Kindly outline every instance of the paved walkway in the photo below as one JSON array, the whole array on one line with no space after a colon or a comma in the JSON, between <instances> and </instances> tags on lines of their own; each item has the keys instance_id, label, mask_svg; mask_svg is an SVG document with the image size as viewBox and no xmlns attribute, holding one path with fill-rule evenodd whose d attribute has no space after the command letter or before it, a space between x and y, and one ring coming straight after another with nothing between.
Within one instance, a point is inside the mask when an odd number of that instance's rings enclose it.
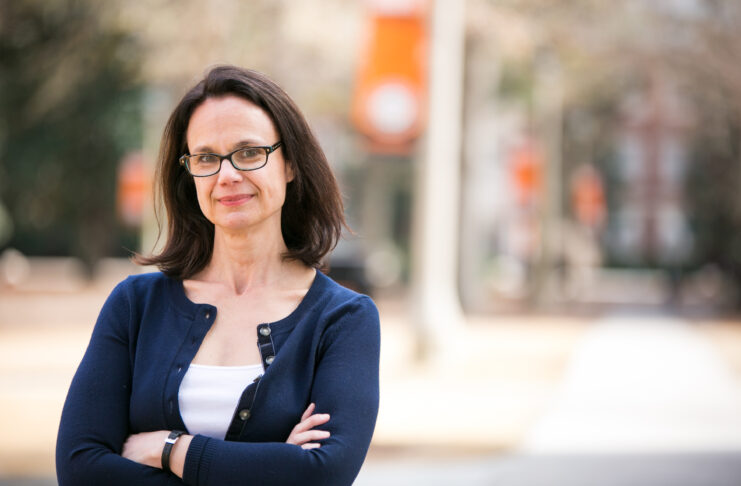
<instances>
[{"instance_id":1,"label":"paved walkway","mask_svg":"<svg viewBox=\"0 0 741 486\"><path fill-rule=\"evenodd\" d=\"M424 484L428 486L459 484L473 485L542 486L564 485L653 486L728 486L741 484L741 384L708 340L689 323L660 315L617 315L598 320L583 336L552 404L524 437L517 453L456 460L404 460L379 464L369 463L361 473L355 486Z\"/></svg>"},{"instance_id":2,"label":"paved walkway","mask_svg":"<svg viewBox=\"0 0 741 486\"><path fill-rule=\"evenodd\" d=\"M369 464L361 473L353 486L405 486L414 485L437 486L623 486L738 486L741 482L741 453L653 454L646 455L624 454L585 455L581 454L555 455L516 455L452 461L403 461L386 464Z\"/></svg>"},{"instance_id":3,"label":"paved walkway","mask_svg":"<svg viewBox=\"0 0 741 486\"><path fill-rule=\"evenodd\" d=\"M684 321L659 315L626 315L613 316L599 320L585 336L574 357L554 404L523 441L521 451L533 453L627 453L646 452L741 451L741 385L711 343L690 324Z\"/></svg>"}]
</instances>

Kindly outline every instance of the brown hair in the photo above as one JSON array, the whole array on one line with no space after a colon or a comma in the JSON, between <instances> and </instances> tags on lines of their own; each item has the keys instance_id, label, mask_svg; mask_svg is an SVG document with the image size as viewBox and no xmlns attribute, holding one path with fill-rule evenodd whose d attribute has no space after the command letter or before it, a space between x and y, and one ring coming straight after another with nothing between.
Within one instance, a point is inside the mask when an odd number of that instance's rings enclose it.
<instances>
[{"instance_id":1,"label":"brown hair","mask_svg":"<svg viewBox=\"0 0 741 486\"><path fill-rule=\"evenodd\" d=\"M155 265L168 276L181 279L189 278L204 268L210 261L213 249L214 226L202 213L198 203L193 178L178 162L180 156L187 153L186 133L191 116L195 109L207 99L232 95L240 97L260 107L271 117L281 141L284 159L293 171L294 179L287 184L286 196L281 215L281 226L283 238L288 250L284 257L297 260L317 268L325 255L335 247L345 223L340 191L323 152L298 107L278 85L261 73L233 66L219 66L210 70L202 80L186 93L172 113L164 130L156 171L156 192L163 199L168 219L167 239L161 253L149 256L135 255L134 262L144 265ZM162 224L158 216L161 236Z\"/></svg>"}]
</instances>

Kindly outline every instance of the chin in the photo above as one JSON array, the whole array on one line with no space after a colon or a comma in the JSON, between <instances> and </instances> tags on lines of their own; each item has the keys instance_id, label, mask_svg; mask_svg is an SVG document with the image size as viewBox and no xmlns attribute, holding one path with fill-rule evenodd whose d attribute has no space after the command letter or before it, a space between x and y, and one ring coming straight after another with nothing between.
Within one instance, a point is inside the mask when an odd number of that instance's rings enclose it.
<instances>
[{"instance_id":1,"label":"chin","mask_svg":"<svg viewBox=\"0 0 741 486\"><path fill-rule=\"evenodd\" d=\"M246 229L256 223L255 218L242 214L231 214L217 219L214 223L215 227L228 231L238 231Z\"/></svg>"}]
</instances>

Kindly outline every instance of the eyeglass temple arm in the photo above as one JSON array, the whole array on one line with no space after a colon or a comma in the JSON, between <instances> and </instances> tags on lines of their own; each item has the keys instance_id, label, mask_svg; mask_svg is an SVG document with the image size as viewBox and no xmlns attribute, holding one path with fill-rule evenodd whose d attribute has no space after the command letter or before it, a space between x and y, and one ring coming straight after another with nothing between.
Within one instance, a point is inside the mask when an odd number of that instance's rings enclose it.
<instances>
[{"instance_id":1,"label":"eyeglass temple arm","mask_svg":"<svg viewBox=\"0 0 741 486\"><path fill-rule=\"evenodd\" d=\"M269 149L268 152L270 153L276 150L282 145L282 141L278 141L273 145L267 148Z\"/></svg>"}]
</instances>

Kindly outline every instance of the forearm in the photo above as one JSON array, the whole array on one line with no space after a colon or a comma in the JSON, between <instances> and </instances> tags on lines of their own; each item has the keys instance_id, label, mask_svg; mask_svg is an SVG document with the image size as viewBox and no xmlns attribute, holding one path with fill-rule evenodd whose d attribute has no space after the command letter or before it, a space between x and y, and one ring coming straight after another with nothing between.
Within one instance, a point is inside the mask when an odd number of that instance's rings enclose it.
<instances>
[{"instance_id":1,"label":"forearm","mask_svg":"<svg viewBox=\"0 0 741 486\"><path fill-rule=\"evenodd\" d=\"M101 485L112 486L182 486L183 482L174 475L165 473L160 469L151 468L126 459L115 453L98 449L90 449L71 454L67 457L57 457L57 470L59 486Z\"/></svg>"},{"instance_id":2,"label":"forearm","mask_svg":"<svg viewBox=\"0 0 741 486\"><path fill-rule=\"evenodd\" d=\"M224 441L196 435L190 442L184 467L183 481L190 486L235 486L245 484L245 478L253 479L263 486L314 485L329 486L350 486L355 478L365 456L366 448L349 448L339 444L324 444L320 448L307 450L295 445L275 442L257 443Z\"/></svg>"}]
</instances>

